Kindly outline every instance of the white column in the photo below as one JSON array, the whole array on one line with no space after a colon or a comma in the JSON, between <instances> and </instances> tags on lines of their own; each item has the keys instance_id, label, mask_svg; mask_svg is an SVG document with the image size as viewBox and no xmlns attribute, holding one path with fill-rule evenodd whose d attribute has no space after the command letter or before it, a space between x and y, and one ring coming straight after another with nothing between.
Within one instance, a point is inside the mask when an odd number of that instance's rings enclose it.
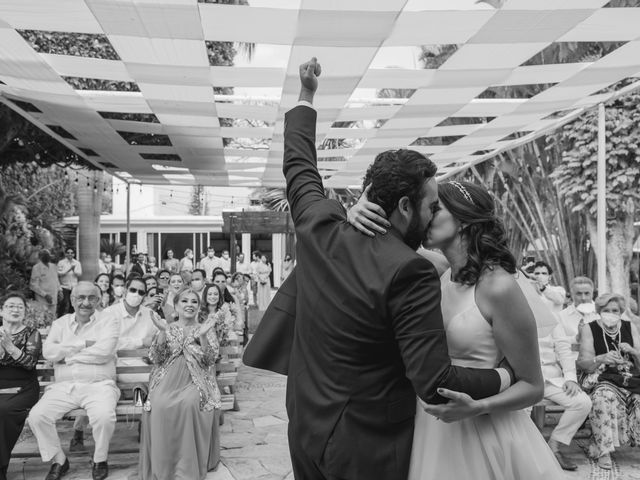
<instances>
[{"instance_id":1,"label":"white column","mask_svg":"<svg viewBox=\"0 0 640 480\"><path fill-rule=\"evenodd\" d=\"M599 295L608 292L606 272L607 265L606 254L607 249L606 226L606 141L605 118L605 107L602 102L599 106L598 127L598 152L597 175L597 276L598 282L597 287Z\"/></svg>"},{"instance_id":2,"label":"white column","mask_svg":"<svg viewBox=\"0 0 640 480\"><path fill-rule=\"evenodd\" d=\"M241 250L245 257L245 261L251 261L251 234L247 233L243 233L242 236L242 241Z\"/></svg>"},{"instance_id":3,"label":"white column","mask_svg":"<svg viewBox=\"0 0 640 480\"><path fill-rule=\"evenodd\" d=\"M274 282L274 287L280 287L281 283L281 278L282 270L281 272L283 257L282 247L283 239L283 234L279 233L273 233L272 236L272 263Z\"/></svg>"},{"instance_id":4,"label":"white column","mask_svg":"<svg viewBox=\"0 0 640 480\"><path fill-rule=\"evenodd\" d=\"M148 249L147 234L146 230L138 230L137 233L137 248L138 252L141 252L148 253Z\"/></svg>"},{"instance_id":5,"label":"white column","mask_svg":"<svg viewBox=\"0 0 640 480\"><path fill-rule=\"evenodd\" d=\"M161 248L162 242L161 235L162 235L160 231L158 232L157 249L156 264L160 269L162 265L162 259L163 253Z\"/></svg>"}]
</instances>

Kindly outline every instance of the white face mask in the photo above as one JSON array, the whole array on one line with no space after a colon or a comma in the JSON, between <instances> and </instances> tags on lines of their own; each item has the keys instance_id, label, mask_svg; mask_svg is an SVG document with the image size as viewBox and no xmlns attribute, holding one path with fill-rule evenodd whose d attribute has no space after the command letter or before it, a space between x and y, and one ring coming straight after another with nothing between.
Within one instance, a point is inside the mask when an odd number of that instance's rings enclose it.
<instances>
[{"instance_id":1,"label":"white face mask","mask_svg":"<svg viewBox=\"0 0 640 480\"><path fill-rule=\"evenodd\" d=\"M606 312L601 312L600 317L601 321L604 326L610 329L616 327L619 323L621 319L620 315L614 313Z\"/></svg>"},{"instance_id":2,"label":"white face mask","mask_svg":"<svg viewBox=\"0 0 640 480\"><path fill-rule=\"evenodd\" d=\"M583 303L576 306L576 310L582 314L584 315L588 314L595 313L595 304L591 302L589 303Z\"/></svg>"},{"instance_id":3,"label":"white face mask","mask_svg":"<svg viewBox=\"0 0 640 480\"><path fill-rule=\"evenodd\" d=\"M122 296L124 292L124 286L114 286L113 289L114 295L117 297L122 297Z\"/></svg>"},{"instance_id":4,"label":"white face mask","mask_svg":"<svg viewBox=\"0 0 640 480\"><path fill-rule=\"evenodd\" d=\"M127 292L127 294L125 298L126 303L130 306L134 308L139 307L143 300L143 297L136 293Z\"/></svg>"},{"instance_id":5,"label":"white face mask","mask_svg":"<svg viewBox=\"0 0 640 480\"><path fill-rule=\"evenodd\" d=\"M203 282L199 280L192 280L191 285L192 288L197 291L201 290L203 286Z\"/></svg>"}]
</instances>

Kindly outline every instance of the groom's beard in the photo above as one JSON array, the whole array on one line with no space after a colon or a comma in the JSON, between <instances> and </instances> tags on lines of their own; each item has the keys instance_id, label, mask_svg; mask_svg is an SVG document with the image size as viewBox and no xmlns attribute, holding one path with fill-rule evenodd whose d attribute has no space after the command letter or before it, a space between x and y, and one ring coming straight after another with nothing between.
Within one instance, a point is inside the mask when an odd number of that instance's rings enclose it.
<instances>
[{"instance_id":1,"label":"groom's beard","mask_svg":"<svg viewBox=\"0 0 640 480\"><path fill-rule=\"evenodd\" d=\"M404 237L404 243L414 250L418 249L427 236L427 234L429 227L428 223L426 227L422 227L420 217L415 211L413 214L406 233Z\"/></svg>"}]
</instances>

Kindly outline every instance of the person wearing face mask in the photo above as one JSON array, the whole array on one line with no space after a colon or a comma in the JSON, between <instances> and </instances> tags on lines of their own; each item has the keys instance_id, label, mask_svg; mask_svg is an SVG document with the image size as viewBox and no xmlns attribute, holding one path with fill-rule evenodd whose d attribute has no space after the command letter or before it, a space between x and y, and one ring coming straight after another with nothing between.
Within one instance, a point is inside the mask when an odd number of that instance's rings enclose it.
<instances>
[{"instance_id":1,"label":"person wearing face mask","mask_svg":"<svg viewBox=\"0 0 640 480\"><path fill-rule=\"evenodd\" d=\"M114 275L112 282L112 291L114 299L112 303L114 304L122 302L125 292L125 280L124 276L120 275Z\"/></svg>"},{"instance_id":2,"label":"person wearing face mask","mask_svg":"<svg viewBox=\"0 0 640 480\"><path fill-rule=\"evenodd\" d=\"M231 270L231 262L230 255L228 250L223 250L220 260L220 266L227 275L230 274Z\"/></svg>"},{"instance_id":3,"label":"person wearing face mask","mask_svg":"<svg viewBox=\"0 0 640 480\"><path fill-rule=\"evenodd\" d=\"M572 303L558 314L558 318L560 323L563 327L572 345L573 355L577 359L578 344L580 343L580 329L583 324L591 322L597 318L595 306L593 301L594 295L594 285L592 280L587 277L580 276L574 278L570 283L570 288Z\"/></svg>"},{"instance_id":4,"label":"person wearing face mask","mask_svg":"<svg viewBox=\"0 0 640 480\"><path fill-rule=\"evenodd\" d=\"M204 270L200 269L197 269L192 272L191 284L190 285L193 290L202 298L202 293L205 287L205 282L206 274Z\"/></svg>"},{"instance_id":5,"label":"person wearing face mask","mask_svg":"<svg viewBox=\"0 0 640 480\"><path fill-rule=\"evenodd\" d=\"M146 295L146 285L140 278L133 278L126 283L126 291L123 301L102 311L103 322L118 323L120 327L117 345L117 350L133 350L150 346L152 338L156 331L153 316L157 314L147 307L143 306L142 303ZM84 450L84 438L83 431L88 419L84 416L77 416L74 425L74 434L70 444L70 451ZM135 383L139 382L146 383L148 377L144 374L123 374L117 376L117 383ZM142 359L128 357L117 359L117 365L132 366L144 366Z\"/></svg>"},{"instance_id":6,"label":"person wearing face mask","mask_svg":"<svg viewBox=\"0 0 640 480\"><path fill-rule=\"evenodd\" d=\"M612 469L611 455L617 447L640 444L640 377L638 368L640 364L640 335L636 327L621 317L625 307L625 299L619 294L603 294L596 299L595 306L599 319L581 326L581 336L580 351L577 364L586 374L582 381L582 386L589 391L593 406L589 416L592 432L589 455L596 460L602 469Z\"/></svg>"},{"instance_id":7,"label":"person wearing face mask","mask_svg":"<svg viewBox=\"0 0 640 480\"><path fill-rule=\"evenodd\" d=\"M566 291L561 286L552 286L550 283L550 279L553 274L553 271L549 264L543 261L537 261L534 265L532 276L535 282L535 287L540 295L554 313L558 313L562 311L566 296Z\"/></svg>"}]
</instances>

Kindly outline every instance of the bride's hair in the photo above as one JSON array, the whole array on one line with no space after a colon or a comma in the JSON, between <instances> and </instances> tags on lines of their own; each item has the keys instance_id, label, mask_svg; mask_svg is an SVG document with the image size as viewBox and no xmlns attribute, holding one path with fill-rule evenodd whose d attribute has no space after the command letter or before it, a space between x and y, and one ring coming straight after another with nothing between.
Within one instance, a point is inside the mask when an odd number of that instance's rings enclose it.
<instances>
[{"instance_id":1,"label":"bride's hair","mask_svg":"<svg viewBox=\"0 0 640 480\"><path fill-rule=\"evenodd\" d=\"M464 225L461 233L468 242L468 259L466 264L458 273L454 281L469 285L475 285L485 269L492 269L498 265L511 274L516 273L516 260L507 245L506 232L502 220L496 216L494 200L485 189L475 184L467 182L450 182L438 185L439 199L455 219Z\"/></svg>"}]
</instances>

